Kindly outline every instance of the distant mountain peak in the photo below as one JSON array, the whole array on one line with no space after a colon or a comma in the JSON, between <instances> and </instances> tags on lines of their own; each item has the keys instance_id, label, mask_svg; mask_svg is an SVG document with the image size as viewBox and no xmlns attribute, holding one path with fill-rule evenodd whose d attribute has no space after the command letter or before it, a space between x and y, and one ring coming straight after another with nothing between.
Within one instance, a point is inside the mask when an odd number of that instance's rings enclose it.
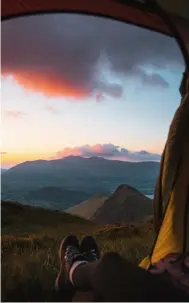
<instances>
[{"instance_id":1,"label":"distant mountain peak","mask_svg":"<svg viewBox=\"0 0 189 303\"><path fill-rule=\"evenodd\" d=\"M137 190L133 187L126 184L122 184L118 186L114 193L109 196L95 195L91 198L81 203L74 207L66 210L71 213L82 217L86 219L90 219L98 223L107 224L112 224L132 222L143 220L147 216L152 214L152 201Z\"/></svg>"},{"instance_id":2,"label":"distant mountain peak","mask_svg":"<svg viewBox=\"0 0 189 303\"><path fill-rule=\"evenodd\" d=\"M140 194L140 192L135 188L129 185L125 184L120 184L122 185L119 185L115 191L116 194L121 191L129 191L127 190L135 192Z\"/></svg>"}]
</instances>

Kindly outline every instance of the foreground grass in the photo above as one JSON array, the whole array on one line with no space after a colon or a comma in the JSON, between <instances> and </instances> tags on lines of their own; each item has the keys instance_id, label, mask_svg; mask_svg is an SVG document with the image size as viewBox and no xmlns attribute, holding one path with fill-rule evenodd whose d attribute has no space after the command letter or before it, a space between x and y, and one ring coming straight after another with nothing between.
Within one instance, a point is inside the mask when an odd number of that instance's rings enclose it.
<instances>
[{"instance_id":1,"label":"foreground grass","mask_svg":"<svg viewBox=\"0 0 189 303\"><path fill-rule=\"evenodd\" d=\"M92 234L96 239L102 252L115 251L132 262L137 263L145 256L147 255L151 247L153 234L151 221L139 226L97 226L85 220L63 213L25 206L18 204L2 202L2 238L1 242L2 252L2 301L56 301L56 297L53 289L54 281L57 275L59 268L59 263L57 251L63 237L71 233L76 234L81 239L83 235Z\"/></svg>"}]
</instances>

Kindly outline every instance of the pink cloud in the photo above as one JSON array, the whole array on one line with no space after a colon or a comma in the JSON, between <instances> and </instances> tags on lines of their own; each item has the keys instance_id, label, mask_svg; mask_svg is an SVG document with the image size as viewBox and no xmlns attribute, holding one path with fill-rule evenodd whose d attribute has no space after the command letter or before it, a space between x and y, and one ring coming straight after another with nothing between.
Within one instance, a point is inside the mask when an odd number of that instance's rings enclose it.
<instances>
[{"instance_id":1,"label":"pink cloud","mask_svg":"<svg viewBox=\"0 0 189 303\"><path fill-rule=\"evenodd\" d=\"M75 156L90 157L94 156L101 157L109 159L115 159L125 161L137 162L140 161L160 161L161 157L161 155L160 154L152 153L143 150L139 151L129 151L128 149L109 143L110 144L105 144L85 145L71 148L71 147L64 148L63 150L57 152L54 158L56 159L61 158L67 157L72 155Z\"/></svg>"},{"instance_id":2,"label":"pink cloud","mask_svg":"<svg viewBox=\"0 0 189 303\"><path fill-rule=\"evenodd\" d=\"M14 118L19 118L23 116L24 115L26 114L20 111L12 110L7 110L6 112L5 110L5 114L7 117Z\"/></svg>"},{"instance_id":3,"label":"pink cloud","mask_svg":"<svg viewBox=\"0 0 189 303\"><path fill-rule=\"evenodd\" d=\"M53 158L62 158L67 157L71 155L78 156L83 156L81 149L78 147L70 148L68 147L62 150L57 152L55 157Z\"/></svg>"},{"instance_id":4,"label":"pink cloud","mask_svg":"<svg viewBox=\"0 0 189 303\"><path fill-rule=\"evenodd\" d=\"M100 92L99 91L96 95L96 102L100 103L101 102L105 100L105 96Z\"/></svg>"}]
</instances>

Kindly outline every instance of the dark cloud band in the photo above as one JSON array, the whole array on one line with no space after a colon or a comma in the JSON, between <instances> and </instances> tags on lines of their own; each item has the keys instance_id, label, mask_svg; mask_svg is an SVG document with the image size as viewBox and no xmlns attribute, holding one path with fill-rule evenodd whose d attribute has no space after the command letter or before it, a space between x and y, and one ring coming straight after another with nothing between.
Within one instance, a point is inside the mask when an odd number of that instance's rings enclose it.
<instances>
[{"instance_id":1,"label":"dark cloud band","mask_svg":"<svg viewBox=\"0 0 189 303\"><path fill-rule=\"evenodd\" d=\"M124 88L121 84L111 82L101 76L100 72L107 67L112 77L125 78L133 76L141 80L143 84L164 87L168 87L168 83L157 70L160 68L166 68L183 64L181 55L175 41L168 37L119 22L90 16L72 15L64 15L37 16L21 18L3 22L2 27L2 74L13 74L17 81L26 87L37 91L41 91L51 96L63 95L81 99L89 96L95 93L101 102L106 94L115 98L122 96ZM150 64L154 71L149 74L144 68Z\"/></svg>"}]
</instances>

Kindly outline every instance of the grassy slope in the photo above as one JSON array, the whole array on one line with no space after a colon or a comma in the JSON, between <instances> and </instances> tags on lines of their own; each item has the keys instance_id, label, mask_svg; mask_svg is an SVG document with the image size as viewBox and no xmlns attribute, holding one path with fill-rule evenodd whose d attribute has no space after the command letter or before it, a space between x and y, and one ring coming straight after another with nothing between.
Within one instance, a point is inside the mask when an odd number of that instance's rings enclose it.
<instances>
[{"instance_id":1,"label":"grassy slope","mask_svg":"<svg viewBox=\"0 0 189 303\"><path fill-rule=\"evenodd\" d=\"M109 251L116 251L131 261L137 263L148 253L152 244L152 224L151 220L139 226L102 226L96 225L77 217L60 212L26 206L16 203L2 202L1 208L2 212L2 301L56 301L53 292L53 284L59 269L59 262L57 253L60 242L63 237L71 233L75 233L81 240L82 235L91 234L95 237L99 244L102 252Z\"/></svg>"}]
</instances>

